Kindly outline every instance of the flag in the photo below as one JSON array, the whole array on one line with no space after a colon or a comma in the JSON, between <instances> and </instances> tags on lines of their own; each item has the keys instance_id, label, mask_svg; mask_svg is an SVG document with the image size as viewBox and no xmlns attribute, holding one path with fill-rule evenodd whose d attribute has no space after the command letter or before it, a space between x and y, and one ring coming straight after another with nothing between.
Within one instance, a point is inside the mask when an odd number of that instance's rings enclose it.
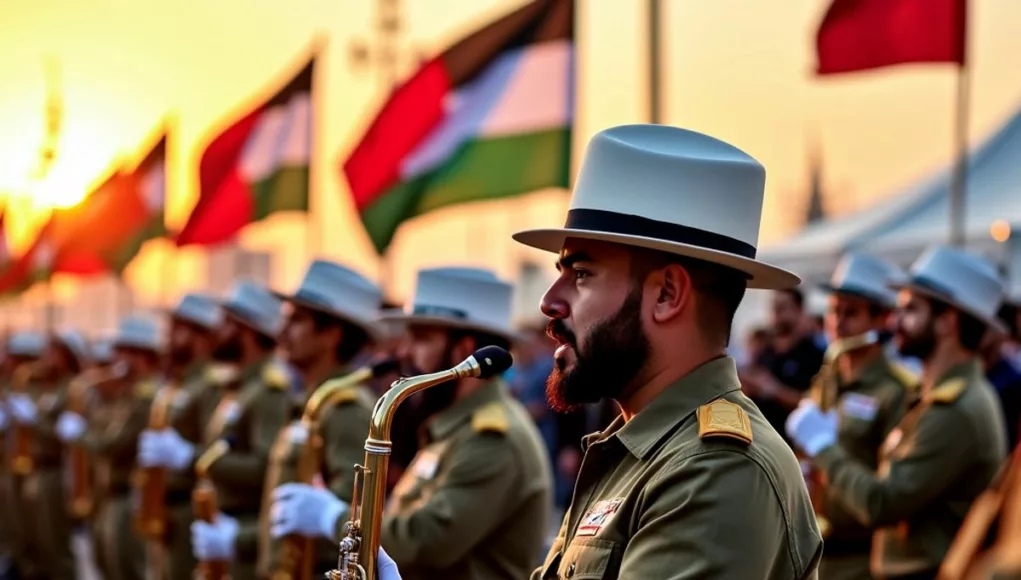
<instances>
[{"instance_id":1,"label":"flag","mask_svg":"<svg viewBox=\"0 0 1021 580\"><path fill-rule=\"evenodd\" d=\"M223 131L205 148L200 161L200 186L199 199L186 224L176 239L178 245L216 245L230 240L246 225L283 211L309 211L309 178L312 120L312 85L315 57L313 56L302 70L277 93Z\"/></svg>"},{"instance_id":2,"label":"flag","mask_svg":"<svg viewBox=\"0 0 1021 580\"><path fill-rule=\"evenodd\" d=\"M50 217L26 252L17 258L0 276L0 295L22 292L38 282L46 281L51 277L54 258L54 251L52 235L60 215L60 210L54 210Z\"/></svg>"},{"instance_id":3,"label":"flag","mask_svg":"<svg viewBox=\"0 0 1021 580\"><path fill-rule=\"evenodd\" d=\"M820 25L817 36L818 75L852 72L908 63L955 63L962 66L965 62L965 47L967 0L833 0Z\"/></svg>"},{"instance_id":4,"label":"flag","mask_svg":"<svg viewBox=\"0 0 1021 580\"><path fill-rule=\"evenodd\" d=\"M166 191L166 133L157 138L155 144L142 155L142 160L133 170L116 169L86 198L72 224L62 224L62 231L56 235L57 243L54 271L81 276L88 276L110 272L121 273L138 253L145 242L165 235L164 219Z\"/></svg>"},{"instance_id":5,"label":"flag","mask_svg":"<svg viewBox=\"0 0 1021 580\"><path fill-rule=\"evenodd\" d=\"M0 210L0 269L6 268L10 262L11 256L7 236L6 219L7 211L5 207L3 210Z\"/></svg>"},{"instance_id":6,"label":"flag","mask_svg":"<svg viewBox=\"0 0 1021 580\"><path fill-rule=\"evenodd\" d=\"M573 108L573 2L569 0L536 0L455 43L436 58L428 62L393 93L343 165L356 208L377 251L384 252L402 222L438 208L471 201L512 196L544 188L568 186Z\"/></svg>"}]
</instances>

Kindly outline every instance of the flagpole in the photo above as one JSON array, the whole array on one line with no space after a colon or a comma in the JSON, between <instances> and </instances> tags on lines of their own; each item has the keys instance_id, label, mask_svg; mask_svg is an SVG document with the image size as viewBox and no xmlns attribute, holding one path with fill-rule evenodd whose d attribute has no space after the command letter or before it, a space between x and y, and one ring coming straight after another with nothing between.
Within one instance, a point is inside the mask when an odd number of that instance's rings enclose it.
<instances>
[{"instance_id":1,"label":"flagpole","mask_svg":"<svg viewBox=\"0 0 1021 580\"><path fill-rule=\"evenodd\" d=\"M962 247L966 244L966 196L969 158L968 151L968 135L970 106L971 72L968 46L970 34L968 29L969 17L969 1L961 2L961 8L964 12L961 16L961 61L957 71L955 109L955 140L956 154L949 201L950 243L955 246Z\"/></svg>"},{"instance_id":2,"label":"flagpole","mask_svg":"<svg viewBox=\"0 0 1021 580\"><path fill-rule=\"evenodd\" d=\"M659 0L648 0L648 7L649 68L649 108L650 122L658 125L661 121L661 109L660 96L661 92L660 79L661 60L660 47L660 21L661 6Z\"/></svg>"}]
</instances>

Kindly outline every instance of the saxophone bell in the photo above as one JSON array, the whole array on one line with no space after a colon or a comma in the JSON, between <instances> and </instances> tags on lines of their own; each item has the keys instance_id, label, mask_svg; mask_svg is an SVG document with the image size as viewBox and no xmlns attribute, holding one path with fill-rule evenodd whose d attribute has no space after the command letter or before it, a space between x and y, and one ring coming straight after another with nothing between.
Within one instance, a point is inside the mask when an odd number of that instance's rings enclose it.
<instances>
[{"instance_id":1,"label":"saxophone bell","mask_svg":"<svg viewBox=\"0 0 1021 580\"><path fill-rule=\"evenodd\" d=\"M351 505L351 517L344 527L345 536L339 543L338 569L326 573L329 580L377 580L376 564L380 541L381 519L384 502L386 475L391 447L390 433L394 415L398 406L405 400L416 393L449 381L467 378L486 380L507 370L514 363L511 354L500 347L488 346L479 349L458 365L444 371L412 377L398 379L376 403L365 445L365 465L355 465L356 476Z\"/></svg>"}]
</instances>

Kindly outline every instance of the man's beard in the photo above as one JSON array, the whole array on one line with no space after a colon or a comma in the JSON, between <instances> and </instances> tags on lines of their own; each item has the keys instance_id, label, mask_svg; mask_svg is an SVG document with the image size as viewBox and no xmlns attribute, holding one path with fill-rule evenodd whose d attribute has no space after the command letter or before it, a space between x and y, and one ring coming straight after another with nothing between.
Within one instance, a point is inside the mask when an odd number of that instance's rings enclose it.
<instances>
[{"instance_id":1,"label":"man's beard","mask_svg":"<svg viewBox=\"0 0 1021 580\"><path fill-rule=\"evenodd\" d=\"M188 367L195 358L193 347L189 344L185 344L183 345L176 345L169 350L169 356L171 365L178 368Z\"/></svg>"},{"instance_id":2,"label":"man's beard","mask_svg":"<svg viewBox=\"0 0 1021 580\"><path fill-rule=\"evenodd\" d=\"M549 405L557 412L572 412L584 404L595 403L605 399L619 400L647 361L651 348L648 338L643 330L640 316L642 299L640 289L634 288L629 294L620 308L615 314L595 325L588 335L583 352L573 332L566 328L562 320L556 319L549 323L548 334L560 342L569 344L575 353L574 368L565 371L565 361L557 360L553 370L547 380L546 392Z\"/></svg>"},{"instance_id":3,"label":"man's beard","mask_svg":"<svg viewBox=\"0 0 1021 580\"><path fill-rule=\"evenodd\" d=\"M896 332L899 353L904 356L917 358L923 361L928 360L935 350L936 346L935 326L930 320L917 335L910 335L901 329Z\"/></svg>"},{"instance_id":4,"label":"man's beard","mask_svg":"<svg viewBox=\"0 0 1021 580\"><path fill-rule=\"evenodd\" d=\"M236 336L224 341L217 345L212 354L214 359L221 362L237 362L241 360L242 356L242 349L240 336Z\"/></svg>"}]
</instances>

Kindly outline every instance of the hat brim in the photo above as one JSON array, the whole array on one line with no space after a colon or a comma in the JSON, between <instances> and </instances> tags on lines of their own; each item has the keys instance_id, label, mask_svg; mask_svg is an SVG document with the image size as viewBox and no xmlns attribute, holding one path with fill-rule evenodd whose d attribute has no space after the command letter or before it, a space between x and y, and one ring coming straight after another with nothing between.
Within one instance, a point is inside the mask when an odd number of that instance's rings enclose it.
<instances>
[{"instance_id":1,"label":"hat brim","mask_svg":"<svg viewBox=\"0 0 1021 580\"><path fill-rule=\"evenodd\" d=\"M801 278L795 274L783 269L763 262L729 253L693 245L640 236L589 230L557 228L526 230L512 234L513 239L527 246L553 253L560 253L567 238L576 238L610 242L660 251L701 260L734 269L748 276L748 289L776 290L797 287L801 282Z\"/></svg>"},{"instance_id":2,"label":"hat brim","mask_svg":"<svg viewBox=\"0 0 1021 580\"><path fill-rule=\"evenodd\" d=\"M849 296L867 301L883 308L888 309L893 309L896 305L881 297L863 290L846 287L838 287L828 283L823 283L818 286L820 290L830 294L836 294Z\"/></svg>"},{"instance_id":3,"label":"hat brim","mask_svg":"<svg viewBox=\"0 0 1021 580\"><path fill-rule=\"evenodd\" d=\"M325 314L357 327L366 332L372 341L377 342L382 339L382 331L373 323L374 319L361 318L350 312L341 312L293 295L275 291L271 291L274 296L283 301L304 308Z\"/></svg>"},{"instance_id":4,"label":"hat brim","mask_svg":"<svg viewBox=\"0 0 1021 580\"><path fill-rule=\"evenodd\" d=\"M258 327L249 320L245 315L245 314L232 307L227 302L221 302L220 305L222 307L224 315L229 318L260 334L275 340L279 338L278 333L270 334L264 329Z\"/></svg>"},{"instance_id":5,"label":"hat brim","mask_svg":"<svg viewBox=\"0 0 1021 580\"><path fill-rule=\"evenodd\" d=\"M384 313L379 317L379 321L399 322L405 326L431 326L462 330L476 331L501 337L513 343L523 342L525 338L523 334L511 330L498 328L470 321L438 316L417 315L402 313Z\"/></svg>"},{"instance_id":6,"label":"hat brim","mask_svg":"<svg viewBox=\"0 0 1021 580\"><path fill-rule=\"evenodd\" d=\"M916 283L912 281L892 283L890 287L896 290L908 290L942 302L971 316L983 322L987 327L1004 334L1009 332L1005 324L994 315L991 317L972 308L962 304L955 300L951 297L928 286Z\"/></svg>"}]
</instances>

